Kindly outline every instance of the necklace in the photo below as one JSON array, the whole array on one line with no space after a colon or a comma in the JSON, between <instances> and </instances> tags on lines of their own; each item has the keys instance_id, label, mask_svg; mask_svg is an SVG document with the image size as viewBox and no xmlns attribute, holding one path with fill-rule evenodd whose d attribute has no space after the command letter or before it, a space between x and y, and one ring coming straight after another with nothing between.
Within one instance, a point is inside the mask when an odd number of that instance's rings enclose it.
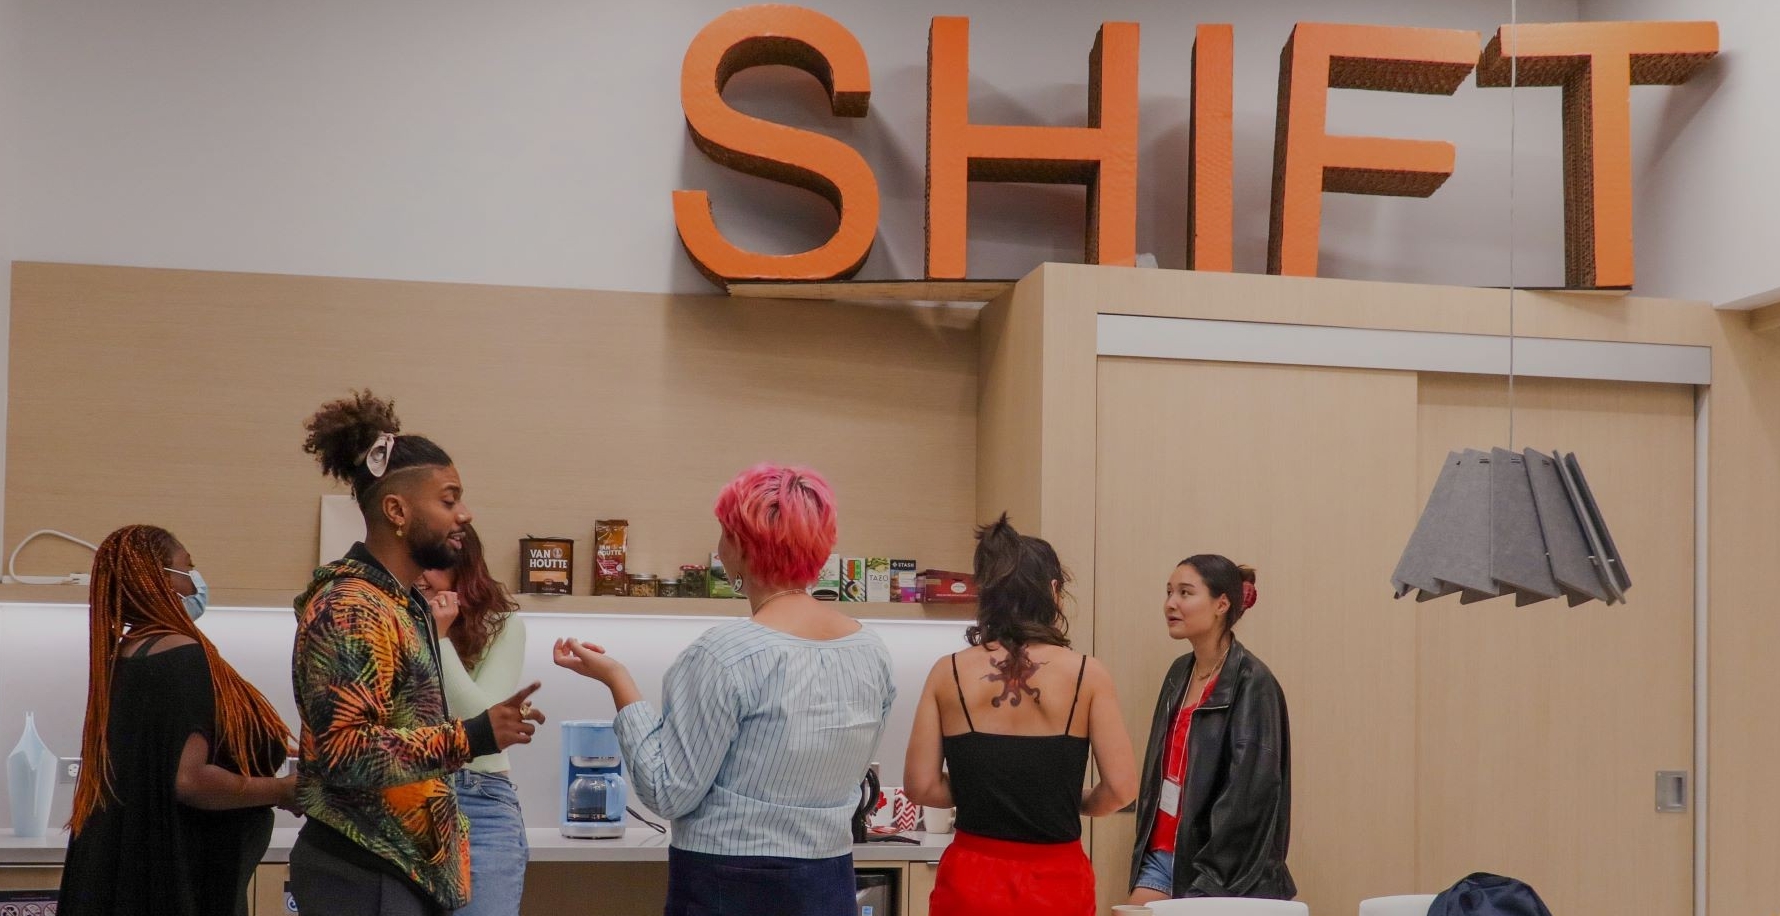
<instances>
[{"instance_id":1,"label":"necklace","mask_svg":"<svg viewBox=\"0 0 1780 916\"><path fill-rule=\"evenodd\" d=\"M785 596L797 593L801 593L806 590L802 588L790 588L770 594L754 605L752 609L753 613L757 613L772 601Z\"/></svg>"},{"instance_id":2,"label":"necklace","mask_svg":"<svg viewBox=\"0 0 1780 916\"><path fill-rule=\"evenodd\" d=\"M1230 647L1226 644L1218 660L1210 670L1203 674L1195 673L1191 681L1195 683L1206 680L1215 675L1220 670Z\"/></svg>"}]
</instances>

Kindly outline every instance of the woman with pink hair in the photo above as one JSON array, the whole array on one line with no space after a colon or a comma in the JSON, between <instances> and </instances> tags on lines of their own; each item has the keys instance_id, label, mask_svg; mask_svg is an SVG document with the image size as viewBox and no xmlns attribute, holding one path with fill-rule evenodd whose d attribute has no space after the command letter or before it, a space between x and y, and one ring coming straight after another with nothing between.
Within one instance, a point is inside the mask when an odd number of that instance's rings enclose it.
<instances>
[{"instance_id":1,"label":"woman with pink hair","mask_svg":"<svg viewBox=\"0 0 1780 916\"><path fill-rule=\"evenodd\" d=\"M848 916L857 912L850 819L859 799L859 782L878 744L894 697L890 656L882 641L852 618L807 594L837 541L832 489L814 470L758 464L723 488L714 510L722 533L717 547L723 564L749 599L751 618L715 626L682 652L664 676L660 711L643 698L627 669L597 645L560 639L553 650L556 663L607 685L618 711L615 725L632 786L645 805L673 822L666 915Z\"/></svg>"}]
</instances>

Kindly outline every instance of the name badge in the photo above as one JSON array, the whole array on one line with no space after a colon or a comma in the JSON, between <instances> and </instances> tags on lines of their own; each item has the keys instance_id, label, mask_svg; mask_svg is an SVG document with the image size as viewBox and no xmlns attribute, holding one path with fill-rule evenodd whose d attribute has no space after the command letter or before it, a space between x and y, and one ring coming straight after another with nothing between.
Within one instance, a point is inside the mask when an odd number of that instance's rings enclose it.
<instances>
[{"instance_id":1,"label":"name badge","mask_svg":"<svg viewBox=\"0 0 1780 916\"><path fill-rule=\"evenodd\" d=\"M1172 816L1178 816L1181 802L1181 785L1173 780L1163 779L1157 809Z\"/></svg>"}]
</instances>

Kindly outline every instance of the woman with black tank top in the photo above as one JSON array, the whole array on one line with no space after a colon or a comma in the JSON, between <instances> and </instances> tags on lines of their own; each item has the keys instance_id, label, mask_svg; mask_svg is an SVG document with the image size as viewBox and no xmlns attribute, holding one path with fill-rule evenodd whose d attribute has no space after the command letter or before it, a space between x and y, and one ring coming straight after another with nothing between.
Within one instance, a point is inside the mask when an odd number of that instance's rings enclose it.
<instances>
[{"instance_id":1,"label":"woman with black tank top","mask_svg":"<svg viewBox=\"0 0 1780 916\"><path fill-rule=\"evenodd\" d=\"M976 622L965 635L972 648L940 659L929 674L917 712L905 765L905 788L912 802L929 807L957 807L956 837L942 857L930 905L932 916L1091 916L1096 910L1094 873L1080 843L1081 817L1110 815L1137 795L1137 766L1109 673L1095 660L1070 650L1061 599L1068 577L1048 542L1016 533L1004 514L995 524L978 529L974 566L981 596ZM1098 766L1102 782L1084 790L1090 752Z\"/></svg>"}]
</instances>

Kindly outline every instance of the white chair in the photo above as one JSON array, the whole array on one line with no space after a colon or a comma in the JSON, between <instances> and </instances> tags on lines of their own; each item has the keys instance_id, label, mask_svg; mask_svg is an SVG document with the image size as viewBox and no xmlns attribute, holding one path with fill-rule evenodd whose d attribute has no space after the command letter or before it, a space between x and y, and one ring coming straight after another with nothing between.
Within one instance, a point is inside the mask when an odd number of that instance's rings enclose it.
<instances>
[{"instance_id":1,"label":"white chair","mask_svg":"<svg viewBox=\"0 0 1780 916\"><path fill-rule=\"evenodd\" d=\"M1359 916L1426 916L1437 895L1401 895L1366 899L1359 904Z\"/></svg>"},{"instance_id":2,"label":"white chair","mask_svg":"<svg viewBox=\"0 0 1780 916\"><path fill-rule=\"evenodd\" d=\"M1148 904L1155 916L1309 916L1309 907L1302 902L1243 898L1191 898L1156 901Z\"/></svg>"}]
</instances>

